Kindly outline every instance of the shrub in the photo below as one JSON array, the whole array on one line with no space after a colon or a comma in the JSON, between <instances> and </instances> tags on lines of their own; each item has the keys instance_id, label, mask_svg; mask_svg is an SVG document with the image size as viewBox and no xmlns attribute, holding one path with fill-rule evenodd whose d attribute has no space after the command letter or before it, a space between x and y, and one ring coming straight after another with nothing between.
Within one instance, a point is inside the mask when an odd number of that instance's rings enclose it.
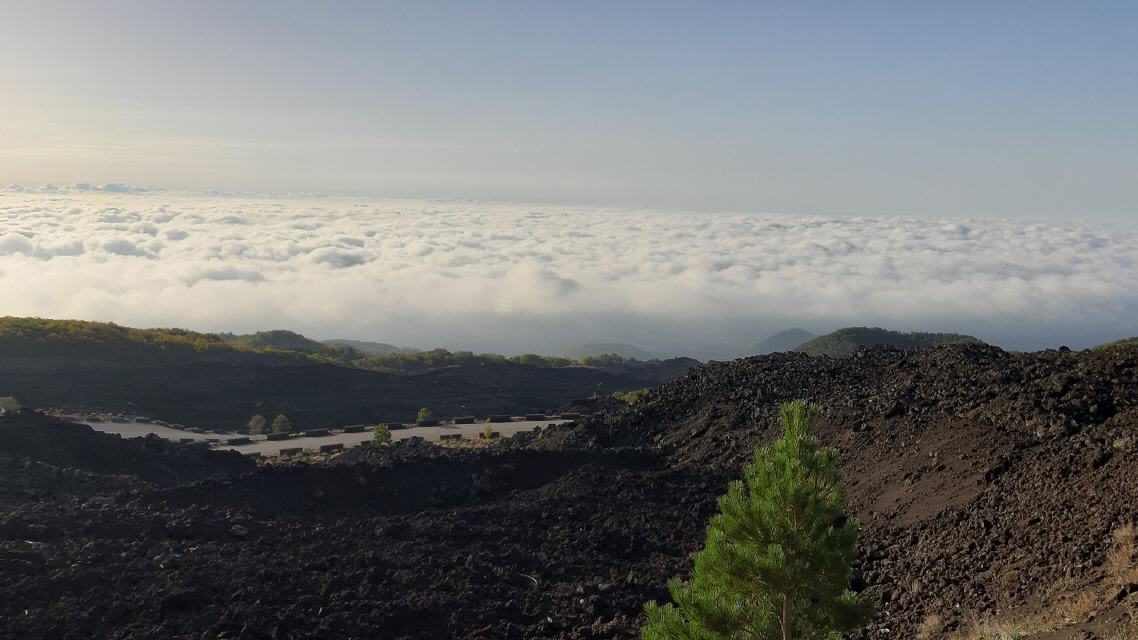
<instances>
[{"instance_id":1,"label":"shrub","mask_svg":"<svg viewBox=\"0 0 1138 640\"><path fill-rule=\"evenodd\" d=\"M630 363L628 360L614 353L604 353L583 357L580 361L582 365L590 367L600 367L624 365Z\"/></svg>"},{"instance_id":2,"label":"shrub","mask_svg":"<svg viewBox=\"0 0 1138 640\"><path fill-rule=\"evenodd\" d=\"M633 404L638 399L647 393L648 389L644 388L627 391L618 391L613 393L612 397L627 404Z\"/></svg>"},{"instance_id":3,"label":"shrub","mask_svg":"<svg viewBox=\"0 0 1138 640\"><path fill-rule=\"evenodd\" d=\"M488 423L482 428L482 435L484 439L489 440L493 438L494 431L492 426Z\"/></svg>"},{"instance_id":4,"label":"shrub","mask_svg":"<svg viewBox=\"0 0 1138 640\"><path fill-rule=\"evenodd\" d=\"M258 414L253 416L248 423L248 432L255 435L264 434L267 424L267 422L264 416Z\"/></svg>"},{"instance_id":5,"label":"shrub","mask_svg":"<svg viewBox=\"0 0 1138 640\"><path fill-rule=\"evenodd\" d=\"M1115 529L1112 535L1112 542L1107 552L1105 563L1109 575L1116 584L1123 585L1138 582L1138 527L1132 524L1126 524Z\"/></svg>"},{"instance_id":6,"label":"shrub","mask_svg":"<svg viewBox=\"0 0 1138 640\"><path fill-rule=\"evenodd\" d=\"M431 414L430 410L426 407L422 407L417 413L416 422L420 424L424 423L430 420Z\"/></svg>"},{"instance_id":7,"label":"shrub","mask_svg":"<svg viewBox=\"0 0 1138 640\"><path fill-rule=\"evenodd\" d=\"M372 427L373 437L373 442L380 444L390 444L392 441L392 435L389 426L385 423L377 424Z\"/></svg>"},{"instance_id":8,"label":"shrub","mask_svg":"<svg viewBox=\"0 0 1138 640\"><path fill-rule=\"evenodd\" d=\"M285 415L281 414L276 416L273 421L271 428L273 433L288 433L292 431L292 426L289 420Z\"/></svg>"},{"instance_id":9,"label":"shrub","mask_svg":"<svg viewBox=\"0 0 1138 640\"><path fill-rule=\"evenodd\" d=\"M917 636L917 640L936 640L942 637L944 630L944 625L940 616L932 614L926 616L918 627Z\"/></svg>"},{"instance_id":10,"label":"shrub","mask_svg":"<svg viewBox=\"0 0 1138 640\"><path fill-rule=\"evenodd\" d=\"M758 448L741 481L734 481L718 503L719 511L708 524L705 547L694 556L694 571L689 581L671 580L668 587L675 604L648 603L645 608L648 620L641 633L644 640L701 640L745 638L757 640L832 640L861 625L868 616L868 608L849 588L850 564L855 554L856 524L844 511L844 495L835 466L836 450L820 446L813 434L813 424L819 408L802 400L780 406L784 434L770 447Z\"/></svg>"},{"instance_id":11,"label":"shrub","mask_svg":"<svg viewBox=\"0 0 1138 640\"><path fill-rule=\"evenodd\" d=\"M13 397L8 396L4 397L0 397L0 410L7 412L15 412L20 410L23 406Z\"/></svg>"},{"instance_id":12,"label":"shrub","mask_svg":"<svg viewBox=\"0 0 1138 640\"><path fill-rule=\"evenodd\" d=\"M542 368L556 368L573 366L577 364L576 361L567 358L552 356L545 356L534 354L521 354L508 359L513 363Z\"/></svg>"}]
</instances>

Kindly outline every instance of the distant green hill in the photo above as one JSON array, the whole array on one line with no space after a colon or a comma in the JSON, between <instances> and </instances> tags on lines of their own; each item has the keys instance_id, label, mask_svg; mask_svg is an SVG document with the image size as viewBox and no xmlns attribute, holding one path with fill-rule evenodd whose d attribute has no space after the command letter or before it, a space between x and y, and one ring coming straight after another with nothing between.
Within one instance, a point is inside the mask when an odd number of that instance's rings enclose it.
<instances>
[{"instance_id":1,"label":"distant green hill","mask_svg":"<svg viewBox=\"0 0 1138 640\"><path fill-rule=\"evenodd\" d=\"M86 345L102 345L125 348L133 347L196 351L231 350L238 348L216 335L198 333L180 329L140 329L125 327L111 323L70 320L59 320L5 316L0 319L0 343L11 349L24 344L38 348L53 345L70 347Z\"/></svg>"},{"instance_id":2,"label":"distant green hill","mask_svg":"<svg viewBox=\"0 0 1138 640\"><path fill-rule=\"evenodd\" d=\"M260 351L264 350L291 351L312 354L325 354L330 355L343 352L343 350L308 338L295 332L287 330L267 330L245 335L222 334L221 337L232 344L236 344Z\"/></svg>"},{"instance_id":3,"label":"distant green hill","mask_svg":"<svg viewBox=\"0 0 1138 640\"><path fill-rule=\"evenodd\" d=\"M818 337L817 335L799 328L794 328L782 331L752 345L745 350L743 356L763 355L771 353L791 351Z\"/></svg>"},{"instance_id":4,"label":"distant green hill","mask_svg":"<svg viewBox=\"0 0 1138 640\"><path fill-rule=\"evenodd\" d=\"M59 352L65 354L72 350L118 352L125 354L158 351L170 353L185 352L203 353L210 352L249 352L257 350L244 345L232 343L221 336L194 332L181 329L137 329L109 323L72 320L56 320L35 318L1 317L0 322L0 345L6 354L34 351L39 354Z\"/></svg>"},{"instance_id":5,"label":"distant green hill","mask_svg":"<svg viewBox=\"0 0 1138 640\"><path fill-rule=\"evenodd\" d=\"M1138 336L1134 337L1126 338L1094 347L1094 349L1098 350L1117 347L1133 347L1138 346Z\"/></svg>"},{"instance_id":6,"label":"distant green hill","mask_svg":"<svg viewBox=\"0 0 1138 640\"><path fill-rule=\"evenodd\" d=\"M815 356L844 357L863 347L878 346L891 346L899 348L919 348L950 344L985 344L980 340L971 336L949 333L899 332L879 328L852 327L842 329L814 339L801 345L793 350Z\"/></svg>"},{"instance_id":7,"label":"distant green hill","mask_svg":"<svg viewBox=\"0 0 1138 640\"><path fill-rule=\"evenodd\" d=\"M120 326L112 323L13 317L1 317L0 322L0 367L34 363L37 368L51 368L59 364L70 366L77 364L94 367L113 365L153 363L159 361L244 361L294 363L308 361L311 355L289 351L269 351L247 343L235 342L224 336L201 333L180 329L139 329Z\"/></svg>"},{"instance_id":8,"label":"distant green hill","mask_svg":"<svg viewBox=\"0 0 1138 640\"><path fill-rule=\"evenodd\" d=\"M368 356L387 356L395 354L409 354L421 352L419 349L398 347L391 344L360 340L344 339L333 339L321 341L326 345L330 345L334 347L349 348Z\"/></svg>"}]
</instances>

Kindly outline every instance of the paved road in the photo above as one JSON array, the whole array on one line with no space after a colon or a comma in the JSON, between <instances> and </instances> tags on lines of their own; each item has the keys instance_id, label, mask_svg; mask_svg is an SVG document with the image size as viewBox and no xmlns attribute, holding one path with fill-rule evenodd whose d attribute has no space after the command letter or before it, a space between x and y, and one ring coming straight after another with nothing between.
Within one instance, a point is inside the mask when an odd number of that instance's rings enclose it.
<instances>
[{"instance_id":1,"label":"paved road","mask_svg":"<svg viewBox=\"0 0 1138 640\"><path fill-rule=\"evenodd\" d=\"M235 450L245 454L257 453L263 456L277 456L281 449L298 447L318 450L322 445L341 444L346 448L371 440L373 436L369 430L361 433L333 433L327 436L315 437L296 437L285 440L269 441L262 436L255 436L251 444L217 447L223 450ZM153 434L175 441L188 438L196 440L223 439L230 437L241 437L246 434L218 434L214 433L200 434L153 424L138 423L82 422L99 431L119 434L125 437L138 437ZM485 423L474 424L454 425L449 424L429 427L415 427L392 430L392 439L398 440L416 436L435 441L443 434L461 434L468 439L475 439L484 430ZM492 428L504 437L539 427L566 422L565 420L544 420L540 421L516 421L490 424Z\"/></svg>"},{"instance_id":2,"label":"paved road","mask_svg":"<svg viewBox=\"0 0 1138 640\"><path fill-rule=\"evenodd\" d=\"M87 424L97 431L120 435L125 438L140 437L152 434L174 441L185 439L203 440L210 439L223 439L229 437L238 437L244 434L237 434L195 433L154 424L138 423L93 422L80 420L79 424Z\"/></svg>"}]
</instances>

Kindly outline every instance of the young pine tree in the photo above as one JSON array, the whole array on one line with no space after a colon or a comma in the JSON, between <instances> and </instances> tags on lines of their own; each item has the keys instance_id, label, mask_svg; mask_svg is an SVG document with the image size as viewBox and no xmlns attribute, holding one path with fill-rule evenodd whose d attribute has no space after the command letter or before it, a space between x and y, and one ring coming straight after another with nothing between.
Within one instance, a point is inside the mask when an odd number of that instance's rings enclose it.
<instances>
[{"instance_id":1,"label":"young pine tree","mask_svg":"<svg viewBox=\"0 0 1138 640\"><path fill-rule=\"evenodd\" d=\"M771 446L757 449L753 462L745 468L743 480L732 482L708 526L705 547L695 555L695 567L690 581L672 580L667 584L675 605L650 602L646 605L647 623L642 630L643 640L839 640L843 633L863 624L870 611L849 588L850 564L855 553L856 523L844 514L844 494L835 470L835 449L821 446L812 432L818 406L799 400L780 406L784 435Z\"/></svg>"},{"instance_id":2,"label":"young pine tree","mask_svg":"<svg viewBox=\"0 0 1138 640\"><path fill-rule=\"evenodd\" d=\"M288 433L292 431L292 425L285 415L281 414L276 416L273 421L271 427L272 433Z\"/></svg>"},{"instance_id":3,"label":"young pine tree","mask_svg":"<svg viewBox=\"0 0 1138 640\"><path fill-rule=\"evenodd\" d=\"M378 444L390 444L392 441L392 435L389 427L385 422L380 424L377 424L372 427L373 435L373 441Z\"/></svg>"}]
</instances>

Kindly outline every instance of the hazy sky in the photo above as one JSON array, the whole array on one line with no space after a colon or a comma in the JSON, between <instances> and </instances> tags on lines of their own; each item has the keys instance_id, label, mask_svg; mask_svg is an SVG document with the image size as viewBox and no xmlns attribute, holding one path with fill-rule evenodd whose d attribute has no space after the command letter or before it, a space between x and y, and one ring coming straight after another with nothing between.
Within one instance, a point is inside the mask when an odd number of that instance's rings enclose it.
<instances>
[{"instance_id":1,"label":"hazy sky","mask_svg":"<svg viewBox=\"0 0 1138 640\"><path fill-rule=\"evenodd\" d=\"M1126 217L1138 210L1138 2L838 2L818 3L516 2L69 2L6 0L0 10L0 181L7 183L121 182L174 188L358 194L652 206L678 209L974 216Z\"/></svg>"}]
</instances>

